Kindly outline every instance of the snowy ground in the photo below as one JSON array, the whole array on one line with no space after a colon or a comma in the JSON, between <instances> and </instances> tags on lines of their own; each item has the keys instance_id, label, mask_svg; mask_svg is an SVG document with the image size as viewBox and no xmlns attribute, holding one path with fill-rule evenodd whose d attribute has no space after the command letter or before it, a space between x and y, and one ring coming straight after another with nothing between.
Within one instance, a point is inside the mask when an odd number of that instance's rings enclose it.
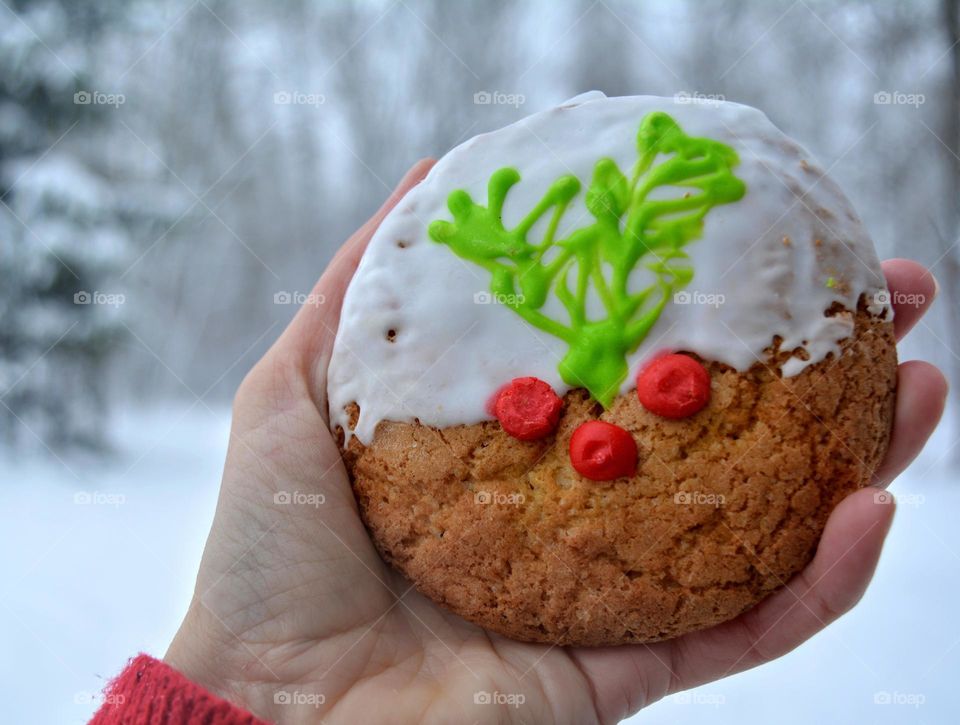
<instances>
[{"instance_id":1,"label":"snowy ground","mask_svg":"<svg viewBox=\"0 0 960 725\"><path fill-rule=\"evenodd\" d=\"M51 459L0 468L0 508L6 516L0 538L0 566L6 575L0 596L0 676L7 694L0 706L0 721L11 723L85 723L96 708L103 683L121 669L127 658L141 651L162 656L186 608L215 503L228 436L229 411L213 414L199 405L191 409L167 410L128 416L118 422L121 450L116 459L104 465Z\"/></svg>"},{"instance_id":2,"label":"snowy ground","mask_svg":"<svg viewBox=\"0 0 960 725\"><path fill-rule=\"evenodd\" d=\"M0 721L14 723L84 723L96 706L99 689L137 651L162 655L186 607L214 506L227 439L228 413L197 408L131 414L119 421L120 454L109 464L46 460L0 465L0 510L5 513L0 542L0 565L6 576L0 591L0 674L6 695L0 708ZM960 487L937 459L952 437L943 430L929 452L893 487L902 501L874 584L856 611L779 662L663 701L633 718L632 723L745 723L960 722L960 696L954 687L960 670L960 620L955 615L960 541L955 512L960 510Z\"/></svg>"}]
</instances>

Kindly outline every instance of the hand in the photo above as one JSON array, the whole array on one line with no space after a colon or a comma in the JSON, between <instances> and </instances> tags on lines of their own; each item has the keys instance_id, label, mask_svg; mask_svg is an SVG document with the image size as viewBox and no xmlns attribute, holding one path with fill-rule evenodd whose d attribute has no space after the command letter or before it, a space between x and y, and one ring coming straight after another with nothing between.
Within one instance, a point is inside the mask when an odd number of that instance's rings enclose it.
<instances>
[{"instance_id":1,"label":"hand","mask_svg":"<svg viewBox=\"0 0 960 725\"><path fill-rule=\"evenodd\" d=\"M871 578L895 509L889 505L876 505L870 488L849 496L832 512L813 562L783 588L735 620L667 642L607 648L565 648L518 643L487 632L432 604L380 560L359 518L346 471L327 425L326 374L343 295L366 245L382 218L434 163L422 160L408 173L381 210L340 249L314 290L326 303L305 306L240 387L235 400L232 431L219 500L189 611L167 654L167 662L198 683L266 719L281 722L570 722L613 722L673 692L739 672L785 654L850 609L858 601ZM920 361L900 365L896 420L889 452L875 484L886 485L917 455L941 415L946 394L946 381L937 369ZM895 321L898 340L914 325L936 294L933 277L913 261L893 260L883 265L892 293L922 294L923 307L897 307ZM510 694L519 706L475 704L475 692ZM286 505L280 491L298 496Z\"/></svg>"}]
</instances>

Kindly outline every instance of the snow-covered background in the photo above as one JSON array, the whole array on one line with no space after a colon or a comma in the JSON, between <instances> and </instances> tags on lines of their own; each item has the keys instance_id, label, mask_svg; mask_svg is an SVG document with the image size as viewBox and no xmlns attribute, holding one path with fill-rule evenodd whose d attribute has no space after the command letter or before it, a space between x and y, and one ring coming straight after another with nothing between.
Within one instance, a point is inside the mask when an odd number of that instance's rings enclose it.
<instances>
[{"instance_id":1,"label":"snow-covered background","mask_svg":"<svg viewBox=\"0 0 960 725\"><path fill-rule=\"evenodd\" d=\"M118 417L118 454L109 464L35 460L0 471L0 510L7 512L0 534L0 653L0 678L6 695L0 705L0 722L84 724L95 708L105 680L118 672L130 656L142 650L161 657L185 612L214 506L228 435L229 411L186 406L139 412ZM941 457L952 436L944 428L912 469L892 486L901 501L875 580L858 608L780 661L664 700L631 719L638 723L954 723L960 715L960 696L955 688L960 665L960 619L956 615L960 545L955 516L960 507L960 487Z\"/></svg>"},{"instance_id":2,"label":"snow-covered background","mask_svg":"<svg viewBox=\"0 0 960 725\"><path fill-rule=\"evenodd\" d=\"M818 157L855 203L884 257L907 256L931 266L941 283L941 298L901 349L901 359L924 358L943 366L960 391L960 0L876 3L865 0L530 0L374 0L334 3L203 0L20 0L0 3L0 559L5 576L0 587L0 722L80 723L94 710L101 685L137 650L162 655L185 609L215 501L226 442L230 399L241 377L278 334L341 241L373 211L412 162L593 87L612 95L638 93L738 101L756 105ZM960 625L953 615L960 547L955 517L960 406L955 392L946 422L919 462L893 486L903 499L873 587L857 610L787 658L658 704L638 716L636 722L959 722L960 703L952 688L960 671Z\"/></svg>"}]
</instances>

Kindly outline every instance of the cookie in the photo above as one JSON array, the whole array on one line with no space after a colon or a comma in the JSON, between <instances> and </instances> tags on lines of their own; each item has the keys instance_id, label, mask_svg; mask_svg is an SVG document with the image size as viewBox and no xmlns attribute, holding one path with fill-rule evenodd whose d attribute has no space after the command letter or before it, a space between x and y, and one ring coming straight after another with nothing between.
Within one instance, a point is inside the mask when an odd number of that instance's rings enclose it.
<instances>
[{"instance_id":1,"label":"cookie","mask_svg":"<svg viewBox=\"0 0 960 725\"><path fill-rule=\"evenodd\" d=\"M724 622L756 604L810 561L830 511L845 495L868 483L886 451L892 420L897 365L891 307L872 243L845 197L808 155L753 108L727 103L682 103L654 97L609 98L588 94L461 145L443 158L382 222L347 291L328 376L330 420L340 442L362 516L381 555L429 597L468 620L517 640L598 646L660 640Z\"/></svg>"}]
</instances>

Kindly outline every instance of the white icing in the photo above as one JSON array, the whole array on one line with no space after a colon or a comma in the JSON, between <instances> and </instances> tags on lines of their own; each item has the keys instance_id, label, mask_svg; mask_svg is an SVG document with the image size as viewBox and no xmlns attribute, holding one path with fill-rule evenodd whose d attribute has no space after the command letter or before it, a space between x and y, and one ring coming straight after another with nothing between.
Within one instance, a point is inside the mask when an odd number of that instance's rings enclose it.
<instances>
[{"instance_id":1,"label":"white icing","mask_svg":"<svg viewBox=\"0 0 960 725\"><path fill-rule=\"evenodd\" d=\"M355 401L361 410L355 433L363 443L369 443L380 420L414 420L439 428L489 419L485 406L494 391L516 376L537 376L562 393L569 389L556 369L567 348L564 342L530 325L502 304L475 304L475 295L489 297L490 274L427 237L427 226L432 220L452 218L445 204L451 190L463 188L484 205L489 176L504 165L518 168L522 181L510 190L503 210L504 222L509 229L535 205L552 180L573 172L587 188L597 159L611 156L625 172L636 163L636 132L644 115L655 110L667 111L688 135L709 137L734 147L741 160L733 172L747 184L747 194L738 202L713 207L706 215L703 236L685 246L696 275L686 289L694 301L722 300L722 304L668 304L647 338L629 358L630 372L620 392L633 388L637 369L648 356L663 349L687 350L744 371L759 360L777 334L786 349L805 348L808 359L792 358L781 370L788 377L840 350L838 343L853 332L850 315L823 316L834 301L853 311L862 292L878 301L871 311L892 313L878 293L886 288L873 245L847 199L801 147L786 137L758 110L734 103L677 103L670 99L646 96L609 98L593 91L494 132L475 137L449 152L385 219L373 237L347 292L329 370L328 389L331 423L350 433L344 407ZM582 190L561 221L556 238L590 222ZM554 319L567 320L563 306L552 294L542 311ZM587 310L603 309L593 291ZM640 289L642 270L632 280ZM528 239L539 239L536 227Z\"/></svg>"}]
</instances>

